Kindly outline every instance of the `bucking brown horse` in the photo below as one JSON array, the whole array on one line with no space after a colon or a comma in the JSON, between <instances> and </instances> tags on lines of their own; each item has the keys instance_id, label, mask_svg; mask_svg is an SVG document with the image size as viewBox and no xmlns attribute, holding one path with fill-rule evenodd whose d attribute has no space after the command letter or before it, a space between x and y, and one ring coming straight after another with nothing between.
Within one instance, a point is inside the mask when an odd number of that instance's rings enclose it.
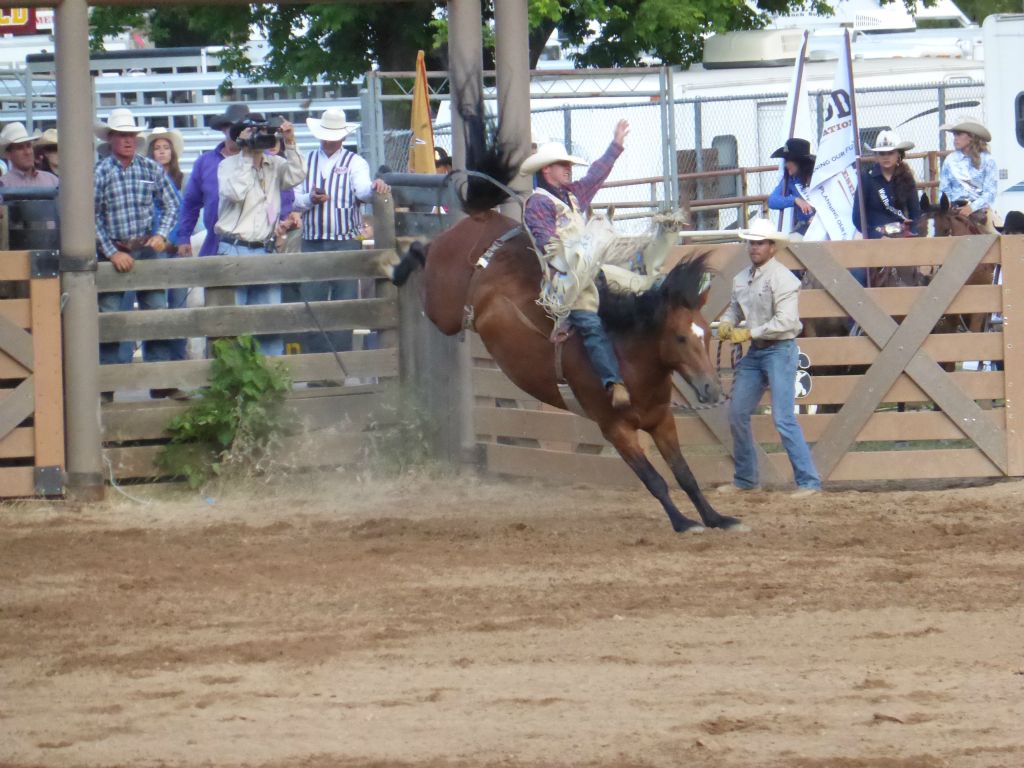
<instances>
[{"instance_id":1,"label":"bucking brown horse","mask_svg":"<svg viewBox=\"0 0 1024 768\"><path fill-rule=\"evenodd\" d=\"M706 499L680 450L671 403L672 374L677 371L692 385L701 403L718 403L722 390L708 353L710 330L699 312L707 296L704 258L677 265L660 284L641 294L622 294L603 289L600 314L609 330L632 401L629 410L615 411L577 335L570 336L561 350L561 372L583 410L662 505L676 532L703 530L703 526L726 529L740 526L739 519L718 514ZM516 165L474 114L463 114L467 133L467 167L483 175L471 175L459 194L467 217L433 239L427 248L416 242L395 269L394 280L400 286L414 269L424 268L423 301L427 317L447 336L459 333L467 316L496 363L517 386L540 401L564 409L568 407L558 388L555 347L550 338L554 322L537 303L543 274L531 238L517 222L491 209L509 196L506 184L516 172ZM648 432L676 479L697 510L703 525L682 515L670 497L668 485L648 459L637 437L640 430Z\"/></svg>"}]
</instances>

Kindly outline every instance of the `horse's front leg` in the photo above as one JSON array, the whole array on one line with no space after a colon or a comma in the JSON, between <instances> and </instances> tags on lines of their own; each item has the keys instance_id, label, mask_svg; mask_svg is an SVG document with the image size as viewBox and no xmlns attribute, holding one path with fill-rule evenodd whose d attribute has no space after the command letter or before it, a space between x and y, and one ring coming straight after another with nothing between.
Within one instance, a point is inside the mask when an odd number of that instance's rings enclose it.
<instances>
[{"instance_id":1,"label":"horse's front leg","mask_svg":"<svg viewBox=\"0 0 1024 768\"><path fill-rule=\"evenodd\" d=\"M658 499L669 518L673 528L678 533L703 531L705 526L682 515L671 499L667 484L648 459L639 443L636 430L630 425L619 422L614 429L604 430L605 437L611 442L625 462L637 475L651 494Z\"/></svg>"},{"instance_id":2,"label":"horse's front leg","mask_svg":"<svg viewBox=\"0 0 1024 768\"><path fill-rule=\"evenodd\" d=\"M700 489L695 477L681 453L673 415L666 407L666 413L659 423L649 431L659 451L669 466L681 488L686 492L706 527L727 529L743 526L738 518L719 514L710 504Z\"/></svg>"}]
</instances>

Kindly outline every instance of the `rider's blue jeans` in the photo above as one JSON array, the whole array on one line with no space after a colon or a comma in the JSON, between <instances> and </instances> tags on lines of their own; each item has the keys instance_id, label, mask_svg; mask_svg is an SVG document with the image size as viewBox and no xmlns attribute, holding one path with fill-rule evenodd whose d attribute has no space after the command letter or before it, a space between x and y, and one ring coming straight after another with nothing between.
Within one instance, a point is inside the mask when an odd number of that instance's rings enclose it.
<instances>
[{"instance_id":1,"label":"rider's blue jeans","mask_svg":"<svg viewBox=\"0 0 1024 768\"><path fill-rule=\"evenodd\" d=\"M569 321L573 328L580 334L589 358L593 367L606 388L615 383L623 383L614 349L597 313L586 310L574 310L569 313Z\"/></svg>"},{"instance_id":2,"label":"rider's blue jeans","mask_svg":"<svg viewBox=\"0 0 1024 768\"><path fill-rule=\"evenodd\" d=\"M761 349L750 348L735 370L729 413L730 426L734 445L734 483L738 488L749 489L759 485L757 457L751 426L751 417L766 389L771 390L771 408L774 423L791 463L796 483L800 488L820 489L821 481L799 424L794 414L795 396L795 383L798 360L797 343L788 339Z\"/></svg>"}]
</instances>

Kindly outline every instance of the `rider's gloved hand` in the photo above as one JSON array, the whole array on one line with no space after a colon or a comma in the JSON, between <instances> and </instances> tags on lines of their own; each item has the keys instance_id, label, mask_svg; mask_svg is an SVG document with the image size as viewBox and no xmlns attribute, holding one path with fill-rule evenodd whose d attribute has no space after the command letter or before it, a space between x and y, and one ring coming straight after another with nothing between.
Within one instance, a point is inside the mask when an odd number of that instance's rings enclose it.
<instances>
[{"instance_id":1,"label":"rider's gloved hand","mask_svg":"<svg viewBox=\"0 0 1024 768\"><path fill-rule=\"evenodd\" d=\"M733 331L733 327L731 323L727 321L721 321L718 326L718 340L730 340Z\"/></svg>"},{"instance_id":2,"label":"rider's gloved hand","mask_svg":"<svg viewBox=\"0 0 1024 768\"><path fill-rule=\"evenodd\" d=\"M731 330L729 341L735 344L739 344L751 340L751 334L749 330L745 328L736 328Z\"/></svg>"}]
</instances>

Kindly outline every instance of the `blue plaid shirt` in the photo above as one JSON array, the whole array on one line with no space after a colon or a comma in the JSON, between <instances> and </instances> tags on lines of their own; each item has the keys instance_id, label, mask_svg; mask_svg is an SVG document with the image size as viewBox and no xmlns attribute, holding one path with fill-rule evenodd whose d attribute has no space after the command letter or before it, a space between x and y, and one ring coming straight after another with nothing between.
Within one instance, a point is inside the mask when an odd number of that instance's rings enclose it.
<instances>
[{"instance_id":1,"label":"blue plaid shirt","mask_svg":"<svg viewBox=\"0 0 1024 768\"><path fill-rule=\"evenodd\" d=\"M177 218L179 207L179 196L171 181L157 162L137 154L126 168L111 155L96 165L94 190L97 237L100 255L108 259L119 250L115 242L158 234L168 238ZM154 232L154 206L159 206L162 214Z\"/></svg>"},{"instance_id":2,"label":"blue plaid shirt","mask_svg":"<svg viewBox=\"0 0 1024 768\"><path fill-rule=\"evenodd\" d=\"M984 151L981 155L981 167L976 169L970 157L957 149L943 160L940 173L940 192L945 193L951 202L966 200L970 205L973 212L993 206L997 193L998 166L991 154Z\"/></svg>"}]
</instances>

